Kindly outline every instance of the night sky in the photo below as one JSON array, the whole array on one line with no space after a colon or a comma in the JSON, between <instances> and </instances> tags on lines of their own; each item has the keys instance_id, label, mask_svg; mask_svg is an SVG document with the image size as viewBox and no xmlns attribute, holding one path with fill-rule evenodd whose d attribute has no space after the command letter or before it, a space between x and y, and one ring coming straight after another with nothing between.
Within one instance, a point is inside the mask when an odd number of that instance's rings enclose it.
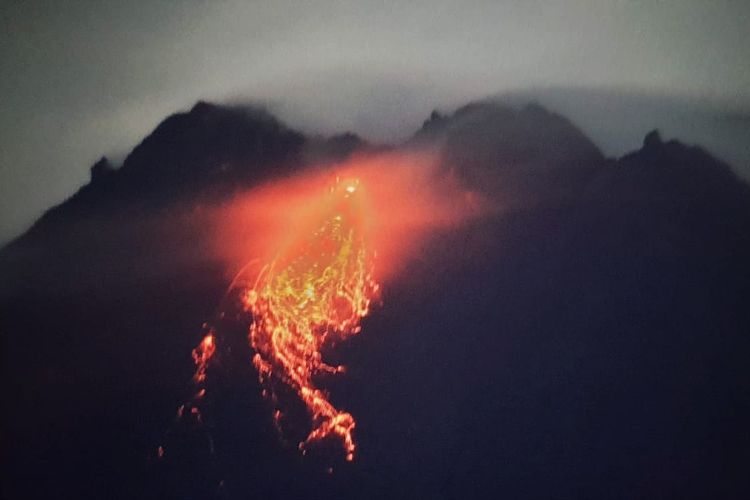
<instances>
[{"instance_id":1,"label":"night sky","mask_svg":"<svg viewBox=\"0 0 750 500\"><path fill-rule=\"evenodd\" d=\"M636 146L645 132L657 125L674 135L705 143L746 175L750 170L747 111L750 106L750 3L743 1L621 1L579 0L562 2L268 2L113 2L3 1L0 10L0 242L7 242L27 228L44 210L66 198L88 180L88 168L104 153L116 163L165 116L193 105L199 98L219 102L260 102L304 132L325 133L352 130L374 141L400 141L414 131L434 108L448 109L484 96L541 89L538 98L563 111L582 127L607 154L618 155ZM627 126L613 125L612 112L629 110ZM689 113L694 120L686 127L681 113ZM657 111L650 104L656 98L664 106ZM593 101L585 96L591 90L599 92ZM577 101L567 89L578 89Z\"/></svg>"}]
</instances>

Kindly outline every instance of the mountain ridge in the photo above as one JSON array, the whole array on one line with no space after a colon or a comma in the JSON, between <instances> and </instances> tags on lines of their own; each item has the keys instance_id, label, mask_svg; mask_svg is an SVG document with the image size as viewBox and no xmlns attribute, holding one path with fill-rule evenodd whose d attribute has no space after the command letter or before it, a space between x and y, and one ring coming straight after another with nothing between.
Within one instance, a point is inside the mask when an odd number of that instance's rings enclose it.
<instances>
[{"instance_id":1,"label":"mountain ridge","mask_svg":"<svg viewBox=\"0 0 750 500\"><path fill-rule=\"evenodd\" d=\"M68 199L49 209L24 233L7 244L11 246L27 234L37 231L36 226L60 210L90 195L94 187L102 192L98 203L105 204L106 198L137 195L143 197L145 192L153 191L161 195L172 190L179 190L181 184L210 185L223 176L229 177L229 182L245 186L257 180L225 174L228 169L243 171L261 178L287 174L308 164L310 158L319 163L343 158L359 150L379 150L354 134L346 133L326 138L307 137L282 123L264 109L245 106L225 106L199 101L188 111L171 115L164 120L129 153L121 166L115 169L104 156L91 167L91 179ZM518 163L518 158L550 168L558 168L579 161L587 166L604 163L605 158L595 145L565 118L533 102L521 107L508 105L493 101L476 101L460 107L448 115L435 110L418 131L400 147L445 141L448 134L457 144L452 148L458 150L474 149L486 152L488 145L467 145L467 135L471 136L471 121L479 121L485 130L484 136L470 140L503 141L503 149L495 153L498 158L478 159L479 163ZM652 133L645 135L643 148L613 160L631 164L640 152L661 147L677 152L680 147L711 156L699 148L692 148L674 140L664 143L659 139L649 146L648 140ZM535 127L541 119L546 122L547 139L552 138L552 147L547 149L538 147ZM195 149L170 158L168 151L184 149L192 142L200 143ZM555 157L555 140L563 144L562 153L570 155L569 159ZM231 139L218 140L216 136L234 129ZM504 122L511 133L520 134L515 137L504 137ZM451 144L442 146L450 162ZM541 150L549 155L535 159L531 158ZM722 170L732 170L719 160L715 160ZM456 163L467 164L467 158L458 158ZM168 164L169 169L153 168ZM217 135L200 138L210 133ZM165 148L169 142L175 146Z\"/></svg>"},{"instance_id":2,"label":"mountain ridge","mask_svg":"<svg viewBox=\"0 0 750 500\"><path fill-rule=\"evenodd\" d=\"M3 438L7 448L3 494L8 498L244 498L250 493L268 497L443 498L510 496L514 498L585 497L711 497L742 498L750 488L742 465L750 449L745 428L750 411L747 395L750 315L743 301L750 289L750 189L727 166L703 150L648 133L641 148L619 158L607 158L568 120L535 105L516 108L478 102L444 116L435 112L409 142L394 146L371 145L353 135L307 138L261 111L201 104L164 120L116 170L104 158L93 165L91 182L38 221L31 230L0 251L0 321L7 406ZM358 460L329 475L321 462L279 442L251 366L246 322L229 315L215 321L232 350L212 374L207 429L174 427L174 410L184 399L193 367L189 356L226 285L225 268L203 251L207 232L199 225L201 209L261 182L363 153L406 150L426 146L438 152L441 164L471 189L503 205L500 212L439 234L384 292L383 304L368 317L363 332L338 351L348 366L346 376L336 381L337 404L357 415ZM163 461L154 452L171 427Z\"/></svg>"}]
</instances>

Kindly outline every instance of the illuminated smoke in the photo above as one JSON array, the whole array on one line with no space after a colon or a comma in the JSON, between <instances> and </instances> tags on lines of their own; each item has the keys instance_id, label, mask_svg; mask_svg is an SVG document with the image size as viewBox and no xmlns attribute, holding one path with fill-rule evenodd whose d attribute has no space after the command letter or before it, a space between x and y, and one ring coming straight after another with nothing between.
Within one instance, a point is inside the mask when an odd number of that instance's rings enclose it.
<instances>
[{"instance_id":1,"label":"illuminated smoke","mask_svg":"<svg viewBox=\"0 0 750 500\"><path fill-rule=\"evenodd\" d=\"M253 361L263 383L273 390L269 379L274 378L293 389L305 405L312 419L312 429L299 447L304 450L305 445L330 437L338 437L342 441L347 461L353 459L355 448L352 432L355 426L355 419L351 414L335 408L324 391L312 382L315 375L323 373L335 374L344 371L343 366L330 366L323 361L321 349L328 344L360 332L359 320L368 314L371 299L378 287L371 278L372 259L366 244L363 225L364 221L357 179L338 183L322 201L319 213L323 216L318 226L298 240L292 240L288 247L262 271L257 284L244 295L244 302L253 315L249 338L255 353ZM283 418L283 411L279 409L274 413L277 420Z\"/></svg>"},{"instance_id":2,"label":"illuminated smoke","mask_svg":"<svg viewBox=\"0 0 750 500\"><path fill-rule=\"evenodd\" d=\"M239 269L228 290L240 298L244 313L252 316L248 339L264 394L274 406L273 419L282 433L294 396L306 407L309 423L299 447L304 454L310 445L329 439L340 441L347 461L353 460L356 448L353 432L357 423L353 415L332 405L328 392L319 386L323 375L333 376L345 372L344 366L327 364L322 357L325 349L358 333L380 284L399 274L431 230L454 226L486 209L473 193L461 189L449 171L439 169L433 155L415 154L383 154L368 158L357 158L336 167L338 178L318 169L290 178L276 181L238 197L207 214L194 215L199 226L213 228L211 253L224 261L229 268ZM178 409L178 419L186 413L201 423L200 404L206 394L205 381L217 349L217 330L205 324L206 334L193 352L195 390L190 402Z\"/></svg>"}]
</instances>

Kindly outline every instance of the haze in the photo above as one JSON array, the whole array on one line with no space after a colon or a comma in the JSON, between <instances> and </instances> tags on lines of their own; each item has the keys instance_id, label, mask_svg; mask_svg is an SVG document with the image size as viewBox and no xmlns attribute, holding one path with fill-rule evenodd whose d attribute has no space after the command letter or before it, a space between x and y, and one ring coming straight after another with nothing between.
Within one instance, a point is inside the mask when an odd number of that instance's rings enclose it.
<instances>
[{"instance_id":1,"label":"haze","mask_svg":"<svg viewBox=\"0 0 750 500\"><path fill-rule=\"evenodd\" d=\"M666 127L669 136L685 131L689 140L701 142L750 177L750 41L750 3L744 2L575 0L563 2L359 2L275 2L261 5L245 2L3 2L0 16L0 245L21 233L48 207L65 199L88 180L88 169L102 153L117 161L167 115L189 107L198 100L263 103L291 125L316 134L351 130L373 141L399 141L417 129L433 108L448 109L473 99L534 89L536 99L566 113L609 154L620 154L636 146L644 133L655 126ZM654 113L653 102L665 103ZM599 101L587 98L594 91Z\"/></svg>"}]
</instances>

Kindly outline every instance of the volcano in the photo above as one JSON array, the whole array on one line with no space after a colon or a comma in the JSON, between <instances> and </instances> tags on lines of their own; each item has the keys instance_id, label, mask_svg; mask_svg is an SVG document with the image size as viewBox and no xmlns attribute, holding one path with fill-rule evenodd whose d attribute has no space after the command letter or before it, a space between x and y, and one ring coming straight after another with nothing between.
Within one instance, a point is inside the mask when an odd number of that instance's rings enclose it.
<instances>
[{"instance_id":1,"label":"volcano","mask_svg":"<svg viewBox=\"0 0 750 500\"><path fill-rule=\"evenodd\" d=\"M519 107L483 100L446 114L434 112L413 136L400 145L376 145L350 134L326 138L304 136L261 109L198 103L190 111L169 116L115 169L105 157L91 168L91 181L0 252L0 302L5 390L3 497L8 498L510 498L613 497L746 498L750 487L744 468L750 449L745 427L750 415L750 307L750 188L710 152L649 133L638 151L609 159L567 119L535 104ZM316 214L321 241L281 244L290 233L274 214L298 213L303 204L290 190L266 199L258 189L311 178L334 179L338 167L365 161L386 178L377 189L398 194L369 213L393 232L376 242L383 254L372 262L359 223L360 209L327 205ZM302 277L330 265L363 286L331 280L345 299L303 304L304 316L277 312L310 291ZM307 340L294 353L317 369L301 374L262 330L292 324L290 338ZM395 159L426 153L434 164L427 178L394 167ZM365 178L334 184L334 193L357 195L369 185ZM252 279L240 272L255 256L261 260ZM317 324L297 321L321 310L327 313ZM421 197L414 186L444 186ZM379 264L386 280L375 295L377 278ZM300 453L299 442L322 441ZM236 214L244 214L251 223L237 224ZM231 287L239 272L246 285Z\"/></svg>"}]
</instances>

